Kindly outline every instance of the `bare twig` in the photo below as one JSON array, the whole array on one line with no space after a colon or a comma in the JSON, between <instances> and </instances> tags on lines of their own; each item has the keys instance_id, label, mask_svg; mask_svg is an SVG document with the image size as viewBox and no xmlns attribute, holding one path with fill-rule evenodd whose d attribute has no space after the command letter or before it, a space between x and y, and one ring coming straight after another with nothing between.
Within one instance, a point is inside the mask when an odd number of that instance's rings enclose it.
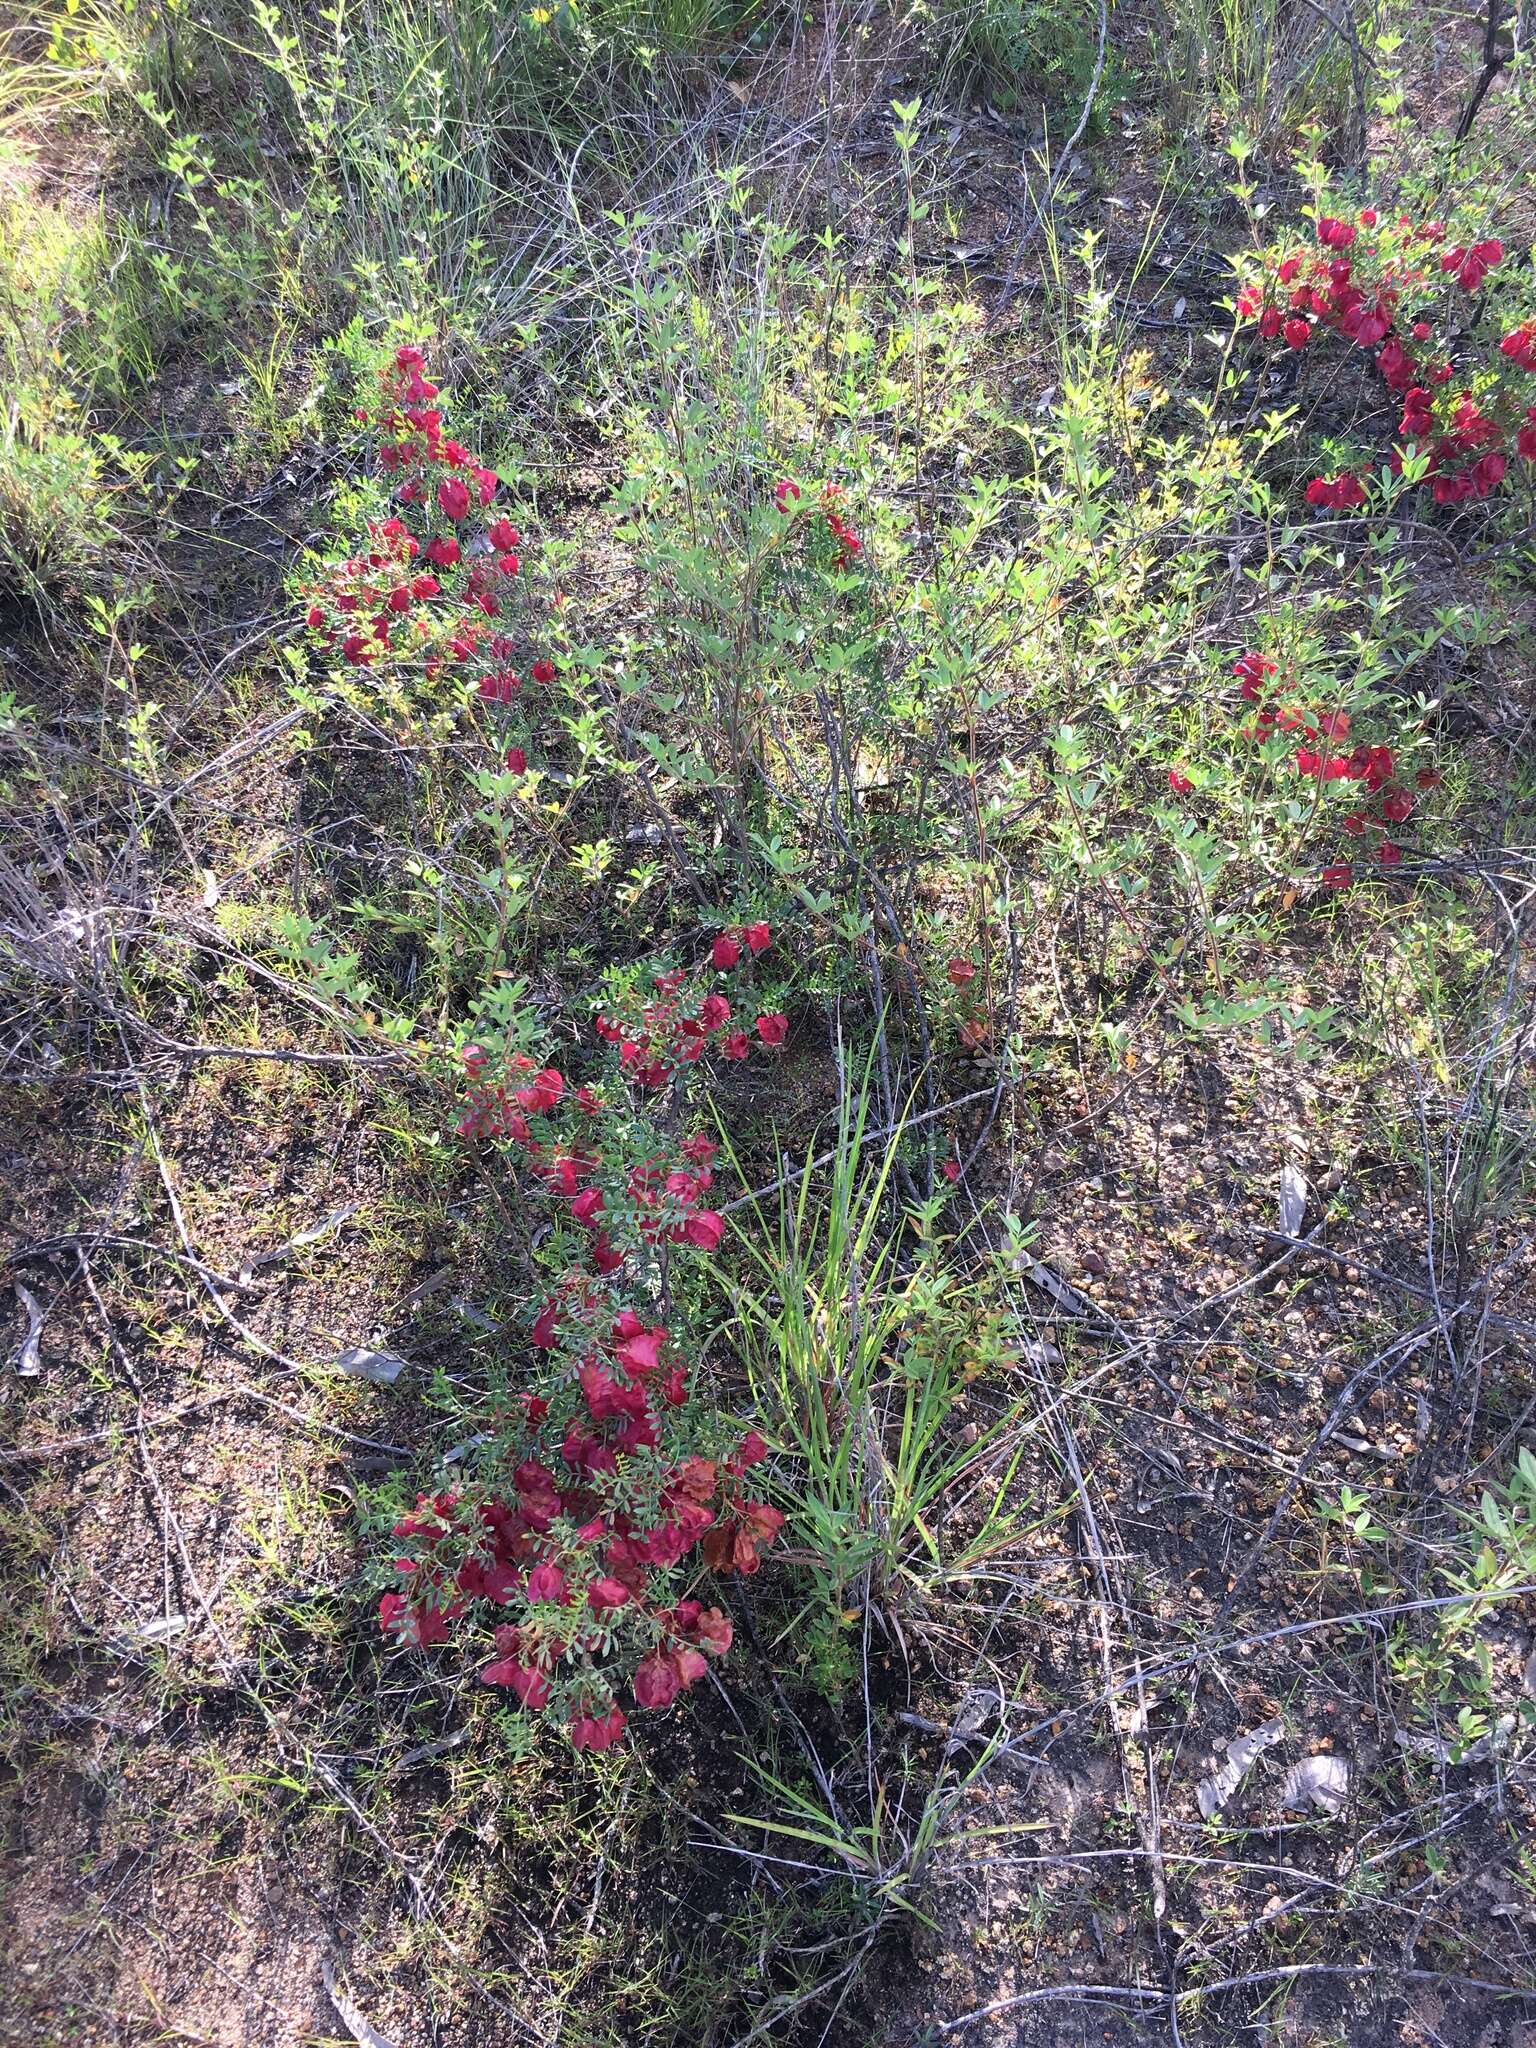
<instances>
[{"instance_id":1,"label":"bare twig","mask_svg":"<svg viewBox=\"0 0 1536 2048\"><path fill-rule=\"evenodd\" d=\"M1456 129L1455 143L1458 147L1469 135L1485 96L1513 53L1507 21L1506 0L1487 0L1482 57L1483 67Z\"/></svg>"}]
</instances>

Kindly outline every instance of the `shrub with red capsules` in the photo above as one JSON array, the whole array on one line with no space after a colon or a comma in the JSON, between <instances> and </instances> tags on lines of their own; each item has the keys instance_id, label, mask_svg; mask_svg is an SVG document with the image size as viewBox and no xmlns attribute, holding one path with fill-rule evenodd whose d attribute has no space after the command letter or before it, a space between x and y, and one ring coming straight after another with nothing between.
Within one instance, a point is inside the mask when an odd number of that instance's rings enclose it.
<instances>
[{"instance_id":1,"label":"shrub with red capsules","mask_svg":"<svg viewBox=\"0 0 1536 2048\"><path fill-rule=\"evenodd\" d=\"M423 1499L394 1528L397 1585L380 1600L380 1626L400 1645L479 1644L482 1683L563 1724L576 1748L607 1749L624 1734L628 1708L665 1709L731 1647L731 1622L692 1585L700 1572L753 1573L784 1520L749 1476L766 1453L762 1438L697 1400L688 1338L665 1313L668 1259L717 1253L725 1220L711 1202L715 1143L687 1125L687 1082L709 1055L732 1057L740 996L720 975L744 976L772 942L766 922L720 932L701 963L615 978L593 1027L608 1056L600 1072L579 1082L523 1051L470 1043L457 1056L464 1102L458 1135L503 1157L552 1216L548 1293L529 1308L528 1347L540 1363L454 1488Z\"/></svg>"},{"instance_id":2,"label":"shrub with red capsules","mask_svg":"<svg viewBox=\"0 0 1536 2048\"><path fill-rule=\"evenodd\" d=\"M1487 498L1507 482L1512 461L1536 463L1536 319L1531 318L1529 271L1508 263L1503 242L1490 234L1451 244L1444 222L1385 217L1369 206L1351 220L1322 215L1315 223L1315 247L1274 246L1242 284L1235 304L1239 324L1255 328L1260 338L1297 352L1322 337L1366 352L1400 409L1392 445L1378 453L1394 476L1408 471L1439 506ZM1352 512L1367 503L1366 479L1355 468L1314 477L1306 488L1307 502L1317 509Z\"/></svg>"}]
</instances>

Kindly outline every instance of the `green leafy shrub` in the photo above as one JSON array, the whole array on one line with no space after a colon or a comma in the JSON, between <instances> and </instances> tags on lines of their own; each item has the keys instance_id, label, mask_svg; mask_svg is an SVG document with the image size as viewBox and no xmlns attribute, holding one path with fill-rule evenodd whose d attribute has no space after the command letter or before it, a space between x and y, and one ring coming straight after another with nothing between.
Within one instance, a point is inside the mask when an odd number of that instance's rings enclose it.
<instances>
[{"instance_id":1,"label":"green leafy shrub","mask_svg":"<svg viewBox=\"0 0 1536 2048\"><path fill-rule=\"evenodd\" d=\"M19 402L13 402L0 430L0 594L52 606L100 585L108 573L107 555L114 538L111 497L101 449L92 436L48 413L29 426Z\"/></svg>"}]
</instances>

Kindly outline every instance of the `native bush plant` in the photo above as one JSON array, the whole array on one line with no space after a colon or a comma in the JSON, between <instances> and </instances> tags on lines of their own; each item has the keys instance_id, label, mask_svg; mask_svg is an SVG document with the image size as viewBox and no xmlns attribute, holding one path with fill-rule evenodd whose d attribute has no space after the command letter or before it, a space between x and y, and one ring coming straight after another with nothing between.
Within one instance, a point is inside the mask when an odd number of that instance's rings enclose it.
<instances>
[{"instance_id":1,"label":"native bush plant","mask_svg":"<svg viewBox=\"0 0 1536 2048\"><path fill-rule=\"evenodd\" d=\"M380 673L399 670L461 703L512 704L522 679L509 665L515 644L498 625L512 600L521 566L520 535L505 517L487 517L498 487L497 475L445 432L438 385L427 378L422 350L404 344L380 373L381 406L376 418L359 408L358 419L377 433L377 463L404 514L369 522L367 550L330 567L309 590L306 622L321 644L349 668Z\"/></svg>"},{"instance_id":2,"label":"native bush plant","mask_svg":"<svg viewBox=\"0 0 1536 2048\"><path fill-rule=\"evenodd\" d=\"M40 420L24 419L18 402L0 423L0 595L18 595L47 604L104 584L115 535L110 509L111 497L100 442L73 427L70 408L58 403L39 406Z\"/></svg>"},{"instance_id":3,"label":"native bush plant","mask_svg":"<svg viewBox=\"0 0 1536 2048\"><path fill-rule=\"evenodd\" d=\"M1275 917L1417 852L1401 830L1438 779L1423 710L1396 683L1433 640L1389 531L1362 527L1349 556L1269 479L1295 429L1282 412L1229 423L1216 396L1174 400L1146 352L1118 347L1091 235L1080 251L1088 304L1075 307L1058 400L1045 417L1005 420L977 384L976 337L963 300L949 305L925 281L831 292L784 265L781 294L688 287L658 261L636 286L628 472L618 505L654 600L629 652L626 707L658 768L705 792L739 861L765 863L854 949L879 933L911 946L880 897L881 872L928 870L972 891L982 965L1004 946L997 916L1007 864L1028 849L1060 903L1090 905L1107 930L1105 967L1151 971L1180 1022L1200 1032L1253 1022L1277 1008L1277 989L1249 967L1273 942ZM1253 533L1267 630L1234 618L1233 528ZM973 474L969 442L1016 441L1015 475ZM989 1002L956 1026L967 1047L985 1042ZM977 731L1012 724L1002 756L977 747ZM829 503L860 544L848 549L825 516ZM958 934L932 933L941 964Z\"/></svg>"},{"instance_id":4,"label":"native bush plant","mask_svg":"<svg viewBox=\"0 0 1536 2048\"><path fill-rule=\"evenodd\" d=\"M380 1599L380 1624L394 1641L424 1649L449 1639L482 1643L482 1681L561 1721L577 1748L609 1748L627 1724L616 1690L627 1679L639 1707L664 1708L731 1645L731 1625L719 1609L682 1592L680 1567L695 1554L713 1571L753 1571L783 1516L753 1494L746 1474L766 1454L762 1439L699 1401L688 1346L672 1312L672 1258L715 1254L725 1223L708 1201L715 1144L686 1125L688 1078L714 1055L731 1062L784 1044L789 1020L775 1007L737 1008L773 932L756 917L718 932L699 962L613 971L591 1028L607 1055L604 1072L577 1084L526 1049L533 1030L514 993L475 1005L477 1037L459 1045L453 1068L464 1097L456 1135L513 1167L519 1187L549 1205L556 1222L541 1261L549 1291L528 1319L527 1346L538 1367L494 1422L462 1483L428 1496L394 1526L397 1585ZM498 477L447 434L422 351L403 344L382 371L377 460L398 509L368 524L368 548L331 566L307 588L306 624L343 675L372 680L386 703L441 698L445 725L477 709L499 767L519 782L529 771L515 718L529 636L517 630L521 535L495 508ZM554 684L556 665L541 653L528 666L535 686ZM826 517L846 552L858 539L833 510Z\"/></svg>"},{"instance_id":5,"label":"native bush plant","mask_svg":"<svg viewBox=\"0 0 1536 2048\"><path fill-rule=\"evenodd\" d=\"M1404 855L1393 834L1413 816L1419 794L1439 787L1440 771L1427 764L1416 769L1409 783L1399 775L1399 756L1392 746L1355 736L1351 712L1309 695L1316 684L1290 660L1284 668L1267 654L1251 649L1233 663L1241 707L1253 707L1251 717L1237 727L1239 740L1251 744L1282 786L1292 778L1307 813L1300 825L1307 836L1337 832L1359 843L1384 868L1396 867ZM1329 890L1349 887L1357 873L1352 859L1334 859L1322 867L1320 880ZM1177 799L1192 797L1195 785L1177 765L1168 772L1168 788ZM1337 791L1344 803L1330 802L1330 791Z\"/></svg>"},{"instance_id":6,"label":"native bush plant","mask_svg":"<svg viewBox=\"0 0 1536 2048\"><path fill-rule=\"evenodd\" d=\"M1035 646L1038 686L1072 712L1049 734L1045 771L1054 804L1036 841L1043 869L1068 900L1098 900L1124 971L1148 965L1187 1026L1216 1029L1270 1006L1269 984L1254 986L1246 963L1271 938L1275 916L1338 885L1338 869L1383 835L1387 868L1401 852L1400 826L1438 779L1423 710L1398 682L1444 630L1416 614L1412 579L1390 532L1363 527L1348 557L1318 537L1265 476L1290 431L1281 413L1228 428L1214 403L1198 409L1191 432L1144 368L1134 376L1087 363L1046 425L1024 429L1033 462L1031 547L1049 598ZM1007 811L1020 810L1039 783L1020 761L997 829L1007 845ZM1232 532L1250 534L1250 569L1235 592L1230 571ZM1058 596L1087 579L1092 599L1070 608Z\"/></svg>"},{"instance_id":7,"label":"native bush plant","mask_svg":"<svg viewBox=\"0 0 1536 2048\"><path fill-rule=\"evenodd\" d=\"M559 830L608 756L601 723L564 671L588 652L567 656L560 636L561 594L525 574L522 534L499 501L500 479L446 429L443 398L418 348L402 344L379 372L379 405L354 408L373 445L375 470L339 493L336 520L366 530L362 549L321 561L299 588L311 639L289 694L308 717L306 744L338 715L349 717L363 746L389 742L384 761L406 801L394 814L400 840L377 861L390 869L387 889L360 892L347 908L357 924L409 942L435 970L415 987L414 1010L482 1001L531 914L559 926L559 891L533 879L564 854ZM379 995L394 943L368 962Z\"/></svg>"},{"instance_id":8,"label":"native bush plant","mask_svg":"<svg viewBox=\"0 0 1536 2048\"><path fill-rule=\"evenodd\" d=\"M730 183L716 261L707 272L648 247L644 221L623 222L619 236L638 273L624 310L624 356L609 371L626 444L618 537L631 548L650 588L625 664L629 715L659 766L705 796L737 854L795 877L862 851L871 827L858 787L878 777L904 851L953 852L949 739L967 724L965 703L1015 652L1028 619L1014 584L1018 565L994 546L1010 493L999 479L974 480L975 442L994 431L993 408L980 373L980 310L923 276L866 279L844 270L835 236L823 270L803 260L786 230L752 213L745 192ZM668 730L680 710L686 745Z\"/></svg>"},{"instance_id":9,"label":"native bush plant","mask_svg":"<svg viewBox=\"0 0 1536 2048\"><path fill-rule=\"evenodd\" d=\"M499 1419L466 1484L421 1500L396 1526L398 1587L381 1598L380 1623L394 1639L423 1648L451 1637L484 1643L482 1681L563 1722L577 1748L607 1749L627 1725L616 1691L627 1678L638 1707L665 1708L731 1646L731 1622L681 1587L682 1568L693 1557L714 1572L753 1572L784 1517L754 1493L747 1473L766 1455L763 1440L700 1400L687 1338L665 1314L673 1256L712 1256L720 1247L725 1221L708 1203L716 1145L698 1130L685 1135L687 1078L715 1054L733 1060L784 1041L783 1014L760 1011L749 1037L717 981L769 950L770 927L757 921L717 936L704 964L656 971L646 992L633 973L617 980L593 1027L610 1056L601 1076L577 1085L520 1049L470 1042L459 1055L466 1101L459 1136L492 1149L556 1212L545 1297L531 1317L527 1343L540 1364Z\"/></svg>"},{"instance_id":10,"label":"native bush plant","mask_svg":"<svg viewBox=\"0 0 1536 2048\"><path fill-rule=\"evenodd\" d=\"M1264 340L1295 352L1327 346L1364 350L1400 412L1393 441L1386 451L1356 443L1335 451L1345 459L1307 485L1307 502L1315 508L1349 512L1393 498L1387 478L1427 492L1437 507L1486 498L1514 480L1511 463L1536 464L1536 305L1527 267L1509 262L1503 241L1479 223L1458 233L1443 220L1422 220L1369 205L1348 219L1313 209L1315 243L1308 248L1288 239L1265 250L1237 296L1237 316ZM1371 465L1380 459L1386 470L1372 485Z\"/></svg>"}]
</instances>

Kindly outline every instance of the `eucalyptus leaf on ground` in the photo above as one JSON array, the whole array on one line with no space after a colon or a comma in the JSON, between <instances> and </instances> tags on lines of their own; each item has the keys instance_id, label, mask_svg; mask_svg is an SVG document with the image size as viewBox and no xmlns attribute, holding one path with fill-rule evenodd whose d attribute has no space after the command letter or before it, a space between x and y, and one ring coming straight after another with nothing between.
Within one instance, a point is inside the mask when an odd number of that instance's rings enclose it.
<instances>
[{"instance_id":1,"label":"eucalyptus leaf on ground","mask_svg":"<svg viewBox=\"0 0 1536 2048\"><path fill-rule=\"evenodd\" d=\"M1323 1753L1300 1760L1287 1774L1280 1788L1279 1803L1285 1810L1302 1811L1315 1808L1333 1816L1343 1810L1349 1791L1349 1767L1344 1759L1336 1755Z\"/></svg>"},{"instance_id":2,"label":"eucalyptus leaf on ground","mask_svg":"<svg viewBox=\"0 0 1536 2048\"><path fill-rule=\"evenodd\" d=\"M1293 1237L1299 1235L1305 1215L1309 1190L1307 1179L1295 1162L1287 1159L1280 1171L1278 1198L1280 1233Z\"/></svg>"},{"instance_id":3,"label":"eucalyptus leaf on ground","mask_svg":"<svg viewBox=\"0 0 1536 2048\"><path fill-rule=\"evenodd\" d=\"M352 1347L342 1352L335 1363L344 1372L386 1385L393 1385L409 1362L395 1353L363 1347Z\"/></svg>"},{"instance_id":4,"label":"eucalyptus leaf on ground","mask_svg":"<svg viewBox=\"0 0 1536 2048\"><path fill-rule=\"evenodd\" d=\"M13 1279L12 1283L18 1302L28 1317L28 1327L14 1360L15 1372L22 1377L33 1377L41 1372L40 1339L46 1320L46 1313L37 1299L21 1281Z\"/></svg>"},{"instance_id":5,"label":"eucalyptus leaf on ground","mask_svg":"<svg viewBox=\"0 0 1536 2048\"><path fill-rule=\"evenodd\" d=\"M361 2048L395 2048L395 2044L372 2025L348 1995L339 1982L334 1964L327 1956L321 1963L322 1981L338 2016Z\"/></svg>"}]
</instances>

